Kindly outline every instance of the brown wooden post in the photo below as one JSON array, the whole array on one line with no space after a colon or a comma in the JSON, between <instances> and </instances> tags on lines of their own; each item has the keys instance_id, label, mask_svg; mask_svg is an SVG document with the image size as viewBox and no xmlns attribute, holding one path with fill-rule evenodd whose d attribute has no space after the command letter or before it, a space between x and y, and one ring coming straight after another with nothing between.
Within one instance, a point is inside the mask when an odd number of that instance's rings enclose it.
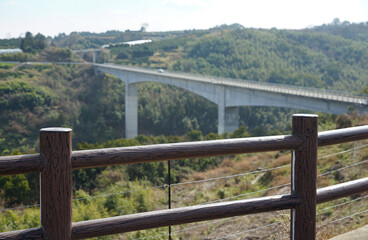
<instances>
[{"instance_id":1,"label":"brown wooden post","mask_svg":"<svg viewBox=\"0 0 368 240\"><path fill-rule=\"evenodd\" d=\"M44 163L44 169L41 173L40 181L41 191L41 224L46 235L46 239L52 240L54 239L67 240L71 239L72 217L72 177L71 154L72 147L71 143L72 135L72 130L68 128L44 128L40 130L40 156Z\"/></svg>"},{"instance_id":2,"label":"brown wooden post","mask_svg":"<svg viewBox=\"0 0 368 240\"><path fill-rule=\"evenodd\" d=\"M300 196L302 200L299 206L291 210L291 240L314 240L316 233L316 182L317 172L316 168L317 160L318 138L318 115L294 114L292 121L292 134L299 136L304 140L302 146L298 149L293 150L292 163L292 193Z\"/></svg>"}]
</instances>

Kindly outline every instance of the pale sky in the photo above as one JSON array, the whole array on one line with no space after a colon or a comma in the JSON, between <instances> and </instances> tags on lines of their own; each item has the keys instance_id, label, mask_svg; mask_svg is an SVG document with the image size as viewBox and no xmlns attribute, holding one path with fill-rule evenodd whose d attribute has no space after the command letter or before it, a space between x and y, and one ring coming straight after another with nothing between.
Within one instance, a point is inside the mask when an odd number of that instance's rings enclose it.
<instances>
[{"instance_id":1,"label":"pale sky","mask_svg":"<svg viewBox=\"0 0 368 240\"><path fill-rule=\"evenodd\" d=\"M74 31L104 32L108 30L139 30L143 23L148 23L147 31L161 31L199 29L207 29L217 25L238 23L246 27L260 28L299 29L319 25L326 23L331 23L334 18L338 18L342 21L357 22L368 22L368 0L0 0L0 38L18 37L28 31L34 34L41 33L47 36L54 36L63 32L67 34Z\"/></svg>"}]
</instances>

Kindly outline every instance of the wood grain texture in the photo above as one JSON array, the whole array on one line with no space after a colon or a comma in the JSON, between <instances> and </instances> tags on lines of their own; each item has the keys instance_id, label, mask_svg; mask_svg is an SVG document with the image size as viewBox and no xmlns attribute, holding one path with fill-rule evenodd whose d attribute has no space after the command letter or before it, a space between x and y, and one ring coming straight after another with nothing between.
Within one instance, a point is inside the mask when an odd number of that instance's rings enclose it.
<instances>
[{"instance_id":1,"label":"wood grain texture","mask_svg":"<svg viewBox=\"0 0 368 240\"><path fill-rule=\"evenodd\" d=\"M240 139L220 140L199 142L168 144L122 148L101 149L82 151L73 151L72 155L73 169L95 167L109 165L115 165L154 161L163 161L177 159L223 155L256 152L291 149L298 148L301 144L301 139L294 136L287 135L283 136ZM7 175L28 173L35 172L41 172L44 166L39 154L29 154L31 155L9 156L0 157L0 175ZM318 140L319 146L326 146L335 144L368 139L368 126L359 126L350 128L327 131L319 133ZM151 160L146 156L152 156ZM127 156L118 156L122 154Z\"/></svg>"},{"instance_id":2,"label":"wood grain texture","mask_svg":"<svg viewBox=\"0 0 368 240\"><path fill-rule=\"evenodd\" d=\"M25 239L34 240L38 240L45 239L45 235L42 229L43 228L31 228L33 229L29 229L13 231L2 233L0 233L0 239L3 240L21 240Z\"/></svg>"},{"instance_id":3,"label":"wood grain texture","mask_svg":"<svg viewBox=\"0 0 368 240\"><path fill-rule=\"evenodd\" d=\"M72 235L72 239L80 239L127 232L166 226L210 220L243 215L280 210L289 209L296 206L300 203L300 199L298 197L291 195L285 195L281 196L276 196L234 201L228 202L179 208L155 211L107 218L73 223Z\"/></svg>"},{"instance_id":4,"label":"wood grain texture","mask_svg":"<svg viewBox=\"0 0 368 240\"><path fill-rule=\"evenodd\" d=\"M321 146L325 146L355 141L361 140L368 139L368 125L363 126L353 127L348 128L326 131L319 133L318 138L318 145Z\"/></svg>"},{"instance_id":5,"label":"wood grain texture","mask_svg":"<svg viewBox=\"0 0 368 240\"><path fill-rule=\"evenodd\" d=\"M40 129L40 154L0 157L0 175L5 175L34 172L41 172L41 223L43 228L38 228L0 233L0 239L58 239L85 238L132 231L229 217L278 210L294 208L292 216L292 239L315 239L315 223L316 203L322 203L361 192L368 191L368 178L361 179L316 190L316 172L317 146L324 146L347 142L368 139L368 126L357 127L321 132L317 137L317 115L293 115L293 135L220 140L141 146L71 152L71 129L61 128ZM292 166L292 195L278 196L198 206L150 212L82 222L72 224L72 181L71 174L72 168L80 168L159 161L178 159L280 150L285 149L294 149L295 156Z\"/></svg>"},{"instance_id":6,"label":"wood grain texture","mask_svg":"<svg viewBox=\"0 0 368 240\"><path fill-rule=\"evenodd\" d=\"M53 129L46 128L40 130L40 154L45 165L43 170L41 173L41 224L46 234L46 239L58 239L62 240L71 239L72 213L72 179L71 156L71 150L72 146L71 141L72 137L72 133L71 129Z\"/></svg>"},{"instance_id":7,"label":"wood grain texture","mask_svg":"<svg viewBox=\"0 0 368 240\"><path fill-rule=\"evenodd\" d=\"M297 208L292 209L291 220L291 239L296 240L314 240L316 232L316 190L317 168L318 133L317 131L318 123L318 115L310 115L294 114L292 120L292 130L293 134L302 137L303 141L303 145L299 148L293 151L292 169L292 193L303 198L301 203Z\"/></svg>"},{"instance_id":8,"label":"wood grain texture","mask_svg":"<svg viewBox=\"0 0 368 240\"><path fill-rule=\"evenodd\" d=\"M123 232L134 231L133 227L125 224L128 222L135 222L139 229L138 230L146 229L150 227L151 222L157 223L158 220L164 219L167 212L158 211L110 218L73 223L73 239L78 239L86 237L100 236L110 234L108 231L114 231L118 234L120 228ZM254 208L244 214L250 214L265 211L275 211L274 207L278 207L278 210L297 207L300 201L297 196L287 195L284 196L279 196L256 199L244 200L237 205L232 205L232 203L225 203L229 209L233 209L230 214L243 214L248 204ZM323 188L317 190L317 204L322 203L351 195L352 194L360 193L368 190L368 178L364 178L357 180L351 181ZM0 233L0 239L45 239L45 236L41 228L36 228L32 229L22 230ZM179 214L179 212L183 212L187 214L191 211L197 211L192 207L187 207L189 208L175 209L170 214ZM204 221L197 218L189 218L189 220L181 219L177 218L178 221L185 221L185 223L189 223L192 219L198 221ZM267 205L271 209L262 209L262 204ZM238 208L243 204L243 210L239 213ZM220 213L216 215L212 213L214 217L223 217ZM173 223L169 220L170 216L167 216L166 222ZM150 222L136 222L144 219ZM93 232L92 234L88 232L91 227ZM212 208L213 212L216 212L216 208ZM102 229L101 233L97 230L98 229ZM280 203L275 204L279 199ZM152 218L149 221L146 217ZM109 229L106 229L106 224ZM207 208L203 208L202 211L206 209ZM260 199L261 201L257 203Z\"/></svg>"},{"instance_id":9,"label":"wood grain texture","mask_svg":"<svg viewBox=\"0 0 368 240\"><path fill-rule=\"evenodd\" d=\"M317 203L322 203L334 200L340 198L350 196L350 195L364 192L368 191L368 177L364 178L347 182L323 188L317 190Z\"/></svg>"},{"instance_id":10,"label":"wood grain texture","mask_svg":"<svg viewBox=\"0 0 368 240\"><path fill-rule=\"evenodd\" d=\"M37 172L41 172L43 168L43 163L39 155L40 154L31 154L27 155L22 155L10 156L0 157L0 176L5 175L21 174L28 173Z\"/></svg>"},{"instance_id":11,"label":"wood grain texture","mask_svg":"<svg viewBox=\"0 0 368 240\"><path fill-rule=\"evenodd\" d=\"M223 155L280 150L291 149L300 147L302 143L300 137L289 135L283 136L257 137L249 138L233 139L206 141L166 144L162 144L141 146L103 149L78 151L73 152L72 159L72 163L73 169L97 167L100 166L128 164L136 163L162 161L178 159Z\"/></svg>"}]
</instances>

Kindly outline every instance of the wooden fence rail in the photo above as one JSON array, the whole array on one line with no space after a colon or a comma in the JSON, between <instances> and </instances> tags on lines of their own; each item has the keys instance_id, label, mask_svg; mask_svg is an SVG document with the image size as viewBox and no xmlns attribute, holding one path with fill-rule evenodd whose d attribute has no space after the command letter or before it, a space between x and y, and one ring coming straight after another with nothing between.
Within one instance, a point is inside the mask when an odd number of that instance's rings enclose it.
<instances>
[{"instance_id":1,"label":"wooden fence rail","mask_svg":"<svg viewBox=\"0 0 368 240\"><path fill-rule=\"evenodd\" d=\"M293 115L291 135L208 141L141 146L80 151L71 151L71 129L61 128L48 128L40 130L40 154L0 157L0 176L5 175L35 172L40 172L41 198L41 228L36 228L0 233L0 239L79 239L133 231L229 217L250 214L280 210L291 209L291 239L315 239L316 223L316 204L325 202L368 190L368 178L361 179L316 190L316 177L317 151L318 147L359 140L368 139L368 126L355 127L317 133L317 123L318 117L314 115ZM71 175L72 169L87 168L102 166L171 160L176 159L270 151L292 150L291 194L217 203L134 214L72 223L72 182Z\"/></svg>"}]
</instances>

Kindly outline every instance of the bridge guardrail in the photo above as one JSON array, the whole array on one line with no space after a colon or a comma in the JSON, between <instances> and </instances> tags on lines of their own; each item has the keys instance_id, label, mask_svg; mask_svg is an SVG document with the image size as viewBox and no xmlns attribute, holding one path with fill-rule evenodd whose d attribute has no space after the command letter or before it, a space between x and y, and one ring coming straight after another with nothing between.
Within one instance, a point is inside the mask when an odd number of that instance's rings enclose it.
<instances>
[{"instance_id":1,"label":"bridge guardrail","mask_svg":"<svg viewBox=\"0 0 368 240\"><path fill-rule=\"evenodd\" d=\"M282 93L317 98L340 101L354 103L359 104L368 105L368 94L353 93L342 91L327 89L318 89L307 87L272 83L256 81L237 79L216 77L214 76L205 76L197 74L187 73L179 73L171 71L165 71L165 73L159 73L163 75L166 73L181 76L186 76L188 80L197 81L210 82L214 84L220 84L230 86L242 87L246 88ZM98 66L114 68L123 68L127 70L138 71L146 71L152 73L157 74L157 71L155 70L139 67L125 66L121 66L109 64L95 64Z\"/></svg>"}]
</instances>

